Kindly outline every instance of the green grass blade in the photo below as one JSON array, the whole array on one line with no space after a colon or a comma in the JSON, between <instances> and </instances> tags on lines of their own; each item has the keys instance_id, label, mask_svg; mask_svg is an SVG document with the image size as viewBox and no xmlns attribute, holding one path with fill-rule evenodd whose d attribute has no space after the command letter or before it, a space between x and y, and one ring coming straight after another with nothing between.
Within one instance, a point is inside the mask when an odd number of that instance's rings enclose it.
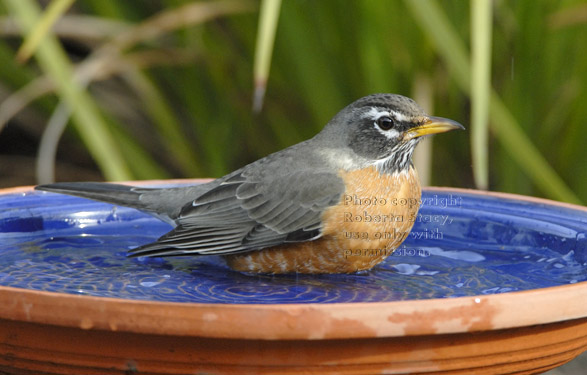
<instances>
[{"instance_id":1,"label":"green grass blade","mask_svg":"<svg viewBox=\"0 0 587 375\"><path fill-rule=\"evenodd\" d=\"M492 90L491 96L490 115L492 120L491 124L496 136L513 159L538 187L554 199L581 204L580 200L548 163L524 133L520 125L498 95ZM463 43L437 2L433 0L423 1L414 1L406 0L405 4L447 65L455 81L463 92L470 94L471 86L471 67L468 61L466 49ZM516 140L514 143L511 137Z\"/></svg>"},{"instance_id":2,"label":"green grass blade","mask_svg":"<svg viewBox=\"0 0 587 375\"><path fill-rule=\"evenodd\" d=\"M103 120L96 105L88 94L73 78L71 65L63 50L55 38L50 33L36 51L36 56L41 67L55 82L59 94L68 104L72 110L72 117L81 137L89 151L100 167L107 179L112 180L130 180L132 176L117 146L108 130L107 124ZM13 15L23 27L24 31L32 29L38 20L40 12L38 5L32 0L7 0L5 3Z\"/></svg>"},{"instance_id":3,"label":"green grass blade","mask_svg":"<svg viewBox=\"0 0 587 375\"><path fill-rule=\"evenodd\" d=\"M133 71L126 74L128 78L135 87L145 105L146 110L150 115L161 136L164 145L169 153L176 159L185 175L196 176L203 174L196 164L197 157L192 145L189 144L178 120L174 115L164 95L160 92L147 75L139 71Z\"/></svg>"},{"instance_id":4,"label":"green grass blade","mask_svg":"<svg viewBox=\"0 0 587 375\"><path fill-rule=\"evenodd\" d=\"M271 60L281 4L281 0L263 0L261 4L255 56L254 65L254 82L253 109L256 113L261 111L271 64Z\"/></svg>"},{"instance_id":5,"label":"green grass blade","mask_svg":"<svg viewBox=\"0 0 587 375\"><path fill-rule=\"evenodd\" d=\"M167 179L171 177L169 173L154 160L151 154L149 154L148 150L141 146L134 137L130 134L122 127L115 124L111 127L112 133L115 137L116 142L120 144L120 148L125 160L129 160L129 167L133 174L134 178L142 180L147 179Z\"/></svg>"},{"instance_id":6,"label":"green grass blade","mask_svg":"<svg viewBox=\"0 0 587 375\"><path fill-rule=\"evenodd\" d=\"M491 53L492 19L492 2L488 0L471 0L471 31L472 35L471 48L471 69L472 73L471 80L471 147L473 163L473 169L476 186L481 189L487 189L489 185L488 156L488 134L489 108L491 88Z\"/></svg>"},{"instance_id":7,"label":"green grass blade","mask_svg":"<svg viewBox=\"0 0 587 375\"><path fill-rule=\"evenodd\" d=\"M54 0L49 5L47 9L31 31L27 35L23 44L17 53L16 58L20 63L24 62L30 58L49 31L50 29L58 18L69 9L75 0Z\"/></svg>"},{"instance_id":8,"label":"green grass blade","mask_svg":"<svg viewBox=\"0 0 587 375\"><path fill-rule=\"evenodd\" d=\"M468 59L468 54L464 44L436 0L420 1L405 0L404 3L427 36L432 42L433 46L445 61L451 75L456 82L465 92L469 93L470 87L471 68Z\"/></svg>"},{"instance_id":9,"label":"green grass blade","mask_svg":"<svg viewBox=\"0 0 587 375\"><path fill-rule=\"evenodd\" d=\"M514 161L523 166L525 171L538 187L547 192L551 193L555 198L577 204L582 204L580 198L565 184L557 173L547 164L543 157L528 138L519 125L507 107L494 91L491 95L491 104L492 126L496 133L500 135L499 139Z\"/></svg>"}]
</instances>

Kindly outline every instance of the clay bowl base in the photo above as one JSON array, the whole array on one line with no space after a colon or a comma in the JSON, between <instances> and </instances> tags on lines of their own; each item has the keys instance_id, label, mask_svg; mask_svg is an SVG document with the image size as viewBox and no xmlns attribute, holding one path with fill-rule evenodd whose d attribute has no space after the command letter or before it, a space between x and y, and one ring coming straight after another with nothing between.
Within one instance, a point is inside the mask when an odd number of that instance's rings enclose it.
<instances>
[{"instance_id":1,"label":"clay bowl base","mask_svg":"<svg viewBox=\"0 0 587 375\"><path fill-rule=\"evenodd\" d=\"M0 373L11 374L158 374L298 374L302 373L331 374L444 374L448 375L539 374L570 361L587 348L587 318L553 324L485 332L406 337L329 340L287 340L281 341L176 337L90 330L1 320L0 347Z\"/></svg>"}]
</instances>

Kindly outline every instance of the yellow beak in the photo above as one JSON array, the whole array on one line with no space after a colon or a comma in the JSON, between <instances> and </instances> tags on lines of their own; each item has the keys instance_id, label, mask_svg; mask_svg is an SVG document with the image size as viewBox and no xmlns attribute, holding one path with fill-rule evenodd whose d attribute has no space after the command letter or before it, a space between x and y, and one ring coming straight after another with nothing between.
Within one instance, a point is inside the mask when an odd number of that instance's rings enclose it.
<instances>
[{"instance_id":1,"label":"yellow beak","mask_svg":"<svg viewBox=\"0 0 587 375\"><path fill-rule=\"evenodd\" d=\"M428 135L446 132L459 129L464 130L464 126L457 122L446 118L430 116L428 121L422 125L412 128L406 131L404 139L407 140L423 136Z\"/></svg>"}]
</instances>

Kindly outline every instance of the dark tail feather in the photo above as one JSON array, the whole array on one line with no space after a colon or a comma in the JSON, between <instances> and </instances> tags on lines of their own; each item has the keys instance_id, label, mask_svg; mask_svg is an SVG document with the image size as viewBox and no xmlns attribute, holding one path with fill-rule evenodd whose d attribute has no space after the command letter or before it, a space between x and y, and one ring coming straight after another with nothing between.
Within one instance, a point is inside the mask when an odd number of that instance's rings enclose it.
<instances>
[{"instance_id":1,"label":"dark tail feather","mask_svg":"<svg viewBox=\"0 0 587 375\"><path fill-rule=\"evenodd\" d=\"M116 184L92 182L72 182L70 183L58 183L36 186L35 189L45 191L71 195L109 203L127 206L137 208L143 208L144 203L140 201L141 193L134 190L134 187Z\"/></svg>"}]
</instances>

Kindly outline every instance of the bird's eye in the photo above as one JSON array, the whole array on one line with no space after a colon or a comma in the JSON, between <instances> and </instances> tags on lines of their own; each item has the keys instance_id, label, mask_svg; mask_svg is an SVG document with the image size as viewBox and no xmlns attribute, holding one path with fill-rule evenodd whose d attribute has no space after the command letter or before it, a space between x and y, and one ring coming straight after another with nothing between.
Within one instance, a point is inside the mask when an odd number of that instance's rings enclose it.
<instances>
[{"instance_id":1,"label":"bird's eye","mask_svg":"<svg viewBox=\"0 0 587 375\"><path fill-rule=\"evenodd\" d=\"M391 118L387 116L382 116L376 120L377 125L383 130L386 130L384 131L391 129L394 125L394 120Z\"/></svg>"}]
</instances>

